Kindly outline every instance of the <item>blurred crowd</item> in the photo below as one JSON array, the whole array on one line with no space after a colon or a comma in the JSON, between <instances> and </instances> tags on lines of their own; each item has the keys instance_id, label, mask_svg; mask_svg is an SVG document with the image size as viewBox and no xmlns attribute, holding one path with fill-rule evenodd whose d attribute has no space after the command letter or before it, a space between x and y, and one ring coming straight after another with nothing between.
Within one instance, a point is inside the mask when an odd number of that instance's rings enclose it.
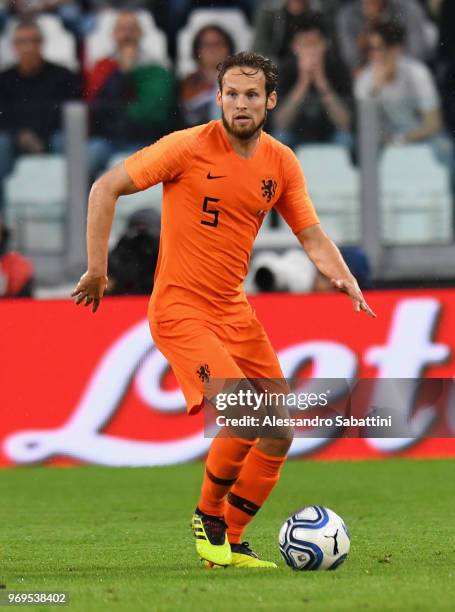
<instances>
[{"instance_id":1,"label":"blurred crowd","mask_svg":"<svg viewBox=\"0 0 455 612\"><path fill-rule=\"evenodd\" d=\"M2 185L19 155L64 151L61 105L70 100L85 100L89 109L90 135L87 154L92 179L105 168L113 154L132 151L153 141L173 130L202 123L220 117L215 102L217 66L229 53L249 48L274 59L278 65L280 104L268 121L267 130L291 147L320 143L340 142L355 152L356 100L376 99L381 109L381 145L429 142L451 173L455 193L454 149L455 131L455 1L446 0L241 0L222 1L186 0L0 0L0 215L4 204Z\"/></svg>"}]
</instances>

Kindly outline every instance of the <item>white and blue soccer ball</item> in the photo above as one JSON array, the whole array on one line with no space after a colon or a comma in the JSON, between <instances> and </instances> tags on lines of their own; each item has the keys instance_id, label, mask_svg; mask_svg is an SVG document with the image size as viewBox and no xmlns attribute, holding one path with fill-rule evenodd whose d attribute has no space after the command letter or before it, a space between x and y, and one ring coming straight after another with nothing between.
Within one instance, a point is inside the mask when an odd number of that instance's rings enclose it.
<instances>
[{"instance_id":1,"label":"white and blue soccer ball","mask_svg":"<svg viewBox=\"0 0 455 612\"><path fill-rule=\"evenodd\" d=\"M328 508L320 506L308 506L299 510L288 518L281 528L279 534L279 545L280 551L287 565L295 570L317 570L326 569L333 570L340 566L346 559L350 549L350 538L348 529L341 517Z\"/></svg>"}]
</instances>

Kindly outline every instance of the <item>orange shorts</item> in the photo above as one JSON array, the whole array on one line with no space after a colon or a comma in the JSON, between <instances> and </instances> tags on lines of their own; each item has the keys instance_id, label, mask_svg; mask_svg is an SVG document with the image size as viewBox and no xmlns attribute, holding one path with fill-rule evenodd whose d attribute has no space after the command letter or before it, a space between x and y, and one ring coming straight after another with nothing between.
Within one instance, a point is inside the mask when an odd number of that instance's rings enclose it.
<instances>
[{"instance_id":1,"label":"orange shorts","mask_svg":"<svg viewBox=\"0 0 455 612\"><path fill-rule=\"evenodd\" d=\"M250 320L243 325L218 325L197 319L187 319L176 321L168 321L161 323L149 320L151 333L157 347L169 362L185 397L189 414L195 414L203 407L205 372L212 379L250 378L257 379L280 379L284 378L277 356L263 327L256 317L252 316Z\"/></svg>"}]
</instances>

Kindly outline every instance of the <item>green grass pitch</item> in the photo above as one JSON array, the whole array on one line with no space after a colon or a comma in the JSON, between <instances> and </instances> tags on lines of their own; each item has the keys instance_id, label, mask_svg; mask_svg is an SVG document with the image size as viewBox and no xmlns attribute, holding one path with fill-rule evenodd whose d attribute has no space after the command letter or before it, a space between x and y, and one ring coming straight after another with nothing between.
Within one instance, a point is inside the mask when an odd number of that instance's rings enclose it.
<instances>
[{"instance_id":1,"label":"green grass pitch","mask_svg":"<svg viewBox=\"0 0 455 612\"><path fill-rule=\"evenodd\" d=\"M204 570L195 554L189 523L198 495L203 467L202 462L164 468L114 469L87 466L69 469L23 468L0 471L0 587L12 591L68 591L70 600L63 610L94 612L107 610L196 612L284 611L421 611L455 610L455 490L453 461L391 459L386 461L342 462L289 461L283 470L281 481L249 529L246 538L263 557L278 562L279 570ZM298 507L310 504L327 505L346 520L352 535L351 555L336 572L293 572L285 566L278 552L277 535L283 520ZM22 607L20 609L58 610L56 606Z\"/></svg>"}]
</instances>

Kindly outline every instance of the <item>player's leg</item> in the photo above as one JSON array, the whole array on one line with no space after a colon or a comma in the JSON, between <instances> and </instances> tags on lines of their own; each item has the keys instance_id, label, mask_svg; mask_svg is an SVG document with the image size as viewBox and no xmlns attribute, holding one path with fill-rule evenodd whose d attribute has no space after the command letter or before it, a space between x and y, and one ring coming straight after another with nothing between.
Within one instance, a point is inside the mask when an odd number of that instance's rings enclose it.
<instances>
[{"instance_id":1,"label":"player's leg","mask_svg":"<svg viewBox=\"0 0 455 612\"><path fill-rule=\"evenodd\" d=\"M253 446L247 457L237 480L228 494L225 518L228 528L228 539L231 546L232 556L231 565L240 565L251 562L244 557L250 553L245 551L245 546L242 541L244 531L265 503L279 479L281 469L286 459L288 450L292 439L260 438L257 444ZM263 562L257 566L266 566L269 564Z\"/></svg>"},{"instance_id":2,"label":"player's leg","mask_svg":"<svg viewBox=\"0 0 455 612\"><path fill-rule=\"evenodd\" d=\"M218 436L212 441L206 461L204 476L198 507L204 513L217 516L224 516L225 510L225 503L228 492L235 483L239 475L244 461L255 441L234 437L223 436L223 431Z\"/></svg>"},{"instance_id":3,"label":"player's leg","mask_svg":"<svg viewBox=\"0 0 455 612\"><path fill-rule=\"evenodd\" d=\"M238 478L244 461L255 440L248 440L235 437L227 437L220 435L213 439L206 460L200 498L193 519L193 524L195 531L195 536L202 535L201 524L205 526L206 531L211 532L211 541L215 544L223 539L230 546L226 533L227 525L225 521L226 500L229 491ZM208 562L206 567L211 567L215 565L229 565L232 561L232 554L225 564L217 562L215 556L198 549L200 556Z\"/></svg>"},{"instance_id":4,"label":"player's leg","mask_svg":"<svg viewBox=\"0 0 455 612\"><path fill-rule=\"evenodd\" d=\"M157 346L170 363L186 400L188 412L193 415L202 408L204 396L204 385L209 379L240 378L244 376L239 368L215 333L199 321L184 321L171 324L161 324L151 323L151 331ZM226 535L226 524L224 520L224 514L226 495L238 476L244 459L254 441L221 436L214 439L208 454L199 503L192 520L193 531L196 539L196 548L200 557L214 563L225 565L229 564L231 559L231 551Z\"/></svg>"},{"instance_id":5,"label":"player's leg","mask_svg":"<svg viewBox=\"0 0 455 612\"><path fill-rule=\"evenodd\" d=\"M242 545L242 537L245 530L268 498L279 479L281 469L286 459L292 440L292 430L288 428L258 439L246 457L239 475L228 494L225 518L228 525L228 537L233 554L233 563L247 562L246 557L247 553ZM236 339L228 343L228 349L241 369L249 379L269 380L275 391L288 393L288 389L275 352L262 326L257 319L253 319L251 326L240 334L232 335Z\"/></svg>"}]
</instances>

